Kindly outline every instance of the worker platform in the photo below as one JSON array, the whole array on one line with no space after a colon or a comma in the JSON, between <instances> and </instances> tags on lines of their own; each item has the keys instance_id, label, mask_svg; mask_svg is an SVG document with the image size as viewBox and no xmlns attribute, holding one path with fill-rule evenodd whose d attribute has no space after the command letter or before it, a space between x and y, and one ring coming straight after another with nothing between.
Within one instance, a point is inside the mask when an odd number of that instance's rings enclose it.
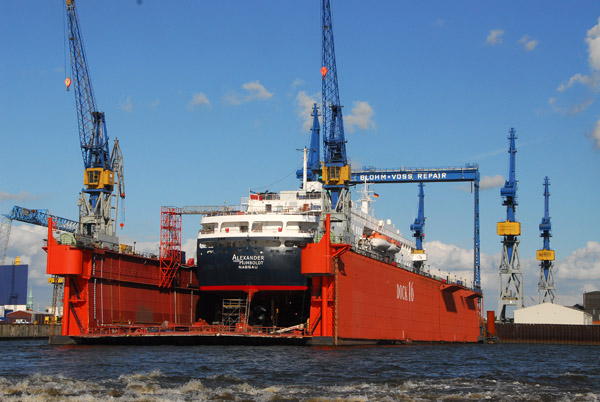
<instances>
[{"instance_id":1,"label":"worker platform","mask_svg":"<svg viewBox=\"0 0 600 402\"><path fill-rule=\"evenodd\" d=\"M306 332L303 325L285 328L251 326L240 323L231 326L221 325L197 324L187 326L170 324L166 322L160 325L112 325L95 328L86 334L71 336L60 335L50 337L49 343L53 345L169 345L195 345L216 344L239 345L306 345L311 338Z\"/></svg>"}]
</instances>

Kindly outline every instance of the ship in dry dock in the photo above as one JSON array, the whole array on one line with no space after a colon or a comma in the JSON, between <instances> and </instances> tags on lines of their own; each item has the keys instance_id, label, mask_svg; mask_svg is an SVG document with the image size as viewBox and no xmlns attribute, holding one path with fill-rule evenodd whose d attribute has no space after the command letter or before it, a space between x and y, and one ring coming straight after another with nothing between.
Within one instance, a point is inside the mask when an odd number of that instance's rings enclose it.
<instances>
[{"instance_id":1,"label":"ship in dry dock","mask_svg":"<svg viewBox=\"0 0 600 402\"><path fill-rule=\"evenodd\" d=\"M336 243L332 238L329 218L321 219L324 193L321 182L308 182L303 189L278 193L251 193L238 208L231 207L207 211L202 219L198 240L197 268L200 296L198 316L204 323L216 325L237 325L244 328L279 327L297 330L302 329L312 343L373 343L425 341L476 342L479 334L478 292L457 283L451 284L445 279L433 277L413 266L415 243L402 236L398 228L373 216L371 193L366 186L351 212L352 241L348 244Z\"/></svg>"}]
</instances>

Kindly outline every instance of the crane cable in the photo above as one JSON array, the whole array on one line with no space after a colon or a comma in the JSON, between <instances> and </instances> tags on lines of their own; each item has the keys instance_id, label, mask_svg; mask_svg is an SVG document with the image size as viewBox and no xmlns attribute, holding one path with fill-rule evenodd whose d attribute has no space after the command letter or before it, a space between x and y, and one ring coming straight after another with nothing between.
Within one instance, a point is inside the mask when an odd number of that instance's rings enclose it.
<instances>
[{"instance_id":1,"label":"crane cable","mask_svg":"<svg viewBox=\"0 0 600 402\"><path fill-rule=\"evenodd\" d=\"M302 165L301 163L296 169L292 171L288 174L279 180L265 186L254 188L255 190L259 190L268 188L285 180L288 178L298 170Z\"/></svg>"}]
</instances>

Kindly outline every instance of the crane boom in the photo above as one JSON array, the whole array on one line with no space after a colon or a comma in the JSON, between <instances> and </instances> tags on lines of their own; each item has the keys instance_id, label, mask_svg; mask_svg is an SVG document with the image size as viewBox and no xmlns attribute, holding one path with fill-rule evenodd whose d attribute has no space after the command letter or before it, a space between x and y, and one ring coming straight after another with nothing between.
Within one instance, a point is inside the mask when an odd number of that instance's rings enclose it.
<instances>
[{"instance_id":1,"label":"crane boom","mask_svg":"<svg viewBox=\"0 0 600 402\"><path fill-rule=\"evenodd\" d=\"M322 66L321 70L323 78L322 85L322 104L323 124L324 158L323 176L324 188L330 191L332 207L336 207L341 192L348 189L350 177L350 168L347 161L342 112L340 101L334 43L330 0L323 0L321 9L322 25Z\"/></svg>"},{"instance_id":2,"label":"crane boom","mask_svg":"<svg viewBox=\"0 0 600 402\"><path fill-rule=\"evenodd\" d=\"M503 237L502 243L503 248L499 272L500 278L500 292L498 306L499 317L500 321L504 321L508 320L507 307L524 308L523 287L523 278L518 248L519 241L517 237L521 235L521 228L520 223L516 221L515 214L517 202L517 191L516 168L515 158L516 152L515 139L517 138L515 128L511 128L509 134L509 174L504 186L499 193L503 199L502 205L506 206L506 221L497 223L497 234Z\"/></svg>"},{"instance_id":3,"label":"crane boom","mask_svg":"<svg viewBox=\"0 0 600 402\"><path fill-rule=\"evenodd\" d=\"M115 141L112 156L109 150L108 138L104 113L97 110L95 98L86 55L74 0L65 0L67 21L67 35L69 44L72 80L68 78L67 85L73 84L75 97L80 144L84 167L84 187L79 201L80 213L78 234L113 245L118 244L118 240L114 235L116 228L116 216L113 220L112 195L116 182L119 189L119 197L124 198L123 160L118 141Z\"/></svg>"},{"instance_id":4,"label":"crane boom","mask_svg":"<svg viewBox=\"0 0 600 402\"><path fill-rule=\"evenodd\" d=\"M13 220L32 224L40 226L48 226L49 218L51 218L56 229L72 233L76 231L78 226L78 222L68 219L50 215L47 209L29 209L18 206L14 206L10 213L2 215L0 223L0 265L3 265L7 252Z\"/></svg>"},{"instance_id":5,"label":"crane boom","mask_svg":"<svg viewBox=\"0 0 600 402\"><path fill-rule=\"evenodd\" d=\"M75 7L75 0L66 0L68 38L70 53L72 79L75 95L81 150L85 168L98 168L109 169L110 163L110 158L104 113L97 111L96 103L81 33L79 26L77 13Z\"/></svg>"},{"instance_id":6,"label":"crane boom","mask_svg":"<svg viewBox=\"0 0 600 402\"><path fill-rule=\"evenodd\" d=\"M308 149L307 168L307 180L311 181L315 181L319 178L319 174L321 170L320 150L320 146L319 142L320 138L320 128L318 116L319 116L317 105L316 102L313 106L313 110L312 114L313 118L313 124L311 130L310 148ZM296 173L298 179L303 179L304 169L299 169Z\"/></svg>"},{"instance_id":7,"label":"crane boom","mask_svg":"<svg viewBox=\"0 0 600 402\"><path fill-rule=\"evenodd\" d=\"M10 213L4 215L9 219L41 226L48 227L48 218L51 217L54 225L55 225L55 229L73 233L75 232L78 226L78 222L65 218L55 216L50 214L47 209L29 209L18 206L14 206Z\"/></svg>"},{"instance_id":8,"label":"crane boom","mask_svg":"<svg viewBox=\"0 0 600 402\"><path fill-rule=\"evenodd\" d=\"M553 271L553 262L555 259L555 252L550 247L551 227L551 222L549 212L549 179L546 175L544 182L544 215L539 226L540 235L543 239L543 245L542 250L537 250L537 260L540 261L540 275L538 285L538 297L539 303L543 303L547 302L554 303L556 295L556 290Z\"/></svg>"}]
</instances>

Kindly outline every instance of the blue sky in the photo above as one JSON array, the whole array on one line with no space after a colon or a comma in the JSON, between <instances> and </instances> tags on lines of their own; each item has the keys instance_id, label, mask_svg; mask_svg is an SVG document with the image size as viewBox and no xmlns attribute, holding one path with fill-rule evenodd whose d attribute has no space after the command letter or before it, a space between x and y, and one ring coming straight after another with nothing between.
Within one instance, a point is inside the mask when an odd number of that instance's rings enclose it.
<instances>
[{"instance_id":1,"label":"blue sky","mask_svg":"<svg viewBox=\"0 0 600 402\"><path fill-rule=\"evenodd\" d=\"M517 132L518 219L523 226L520 247L527 305L537 299L538 266L534 253L542 244L538 229L543 213L543 179L550 176L550 211L552 219L558 301L564 304L581 303L583 291L600 290L600 238L599 234L600 114L598 107L600 67L600 1L529 1L525 2L475 1L370 2L349 0L332 2L340 97L344 106L348 154L354 166L399 167L440 167L479 163L482 178L481 207L482 276L486 309L496 309L501 245L495 224L506 217L499 190L508 172L508 131L513 126ZM249 189L276 191L298 187L294 172L301 164L301 148L309 144L308 113L313 101L320 103L320 2L295 1L219 2L182 1L175 4L153 0L78 1L77 7L98 108L106 114L109 137L118 138L125 157L126 200L124 229L119 233L121 240L149 250L158 249L161 205L236 205ZM63 82L70 70L64 34L64 3L60 0L26 2L0 1L0 213L8 213L13 205L48 209L56 215L77 219L77 198L82 186L82 168L73 91L66 93ZM425 187L426 241L431 269L442 268L467 278L472 273L473 197L461 184L432 184ZM30 265L30 280L38 304L49 304L50 290L46 282L42 229L14 223L7 260L19 255ZM376 215L393 221L407 236L417 211L417 185L377 185ZM182 228L187 250L191 251L199 219L186 215Z\"/></svg>"}]
</instances>

